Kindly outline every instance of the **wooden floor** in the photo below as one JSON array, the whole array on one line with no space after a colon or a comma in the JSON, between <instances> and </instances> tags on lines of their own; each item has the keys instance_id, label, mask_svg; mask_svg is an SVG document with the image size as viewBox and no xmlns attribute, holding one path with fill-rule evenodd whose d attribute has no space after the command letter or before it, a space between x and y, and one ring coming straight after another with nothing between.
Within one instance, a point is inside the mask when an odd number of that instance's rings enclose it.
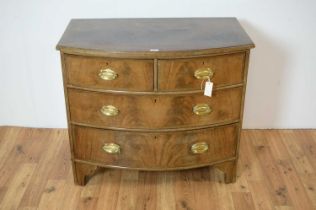
<instances>
[{"instance_id":1,"label":"wooden floor","mask_svg":"<svg viewBox=\"0 0 316 210\"><path fill-rule=\"evenodd\" d=\"M75 186L73 182L67 134L65 129L37 129L10 127L0 127L0 209L8 210L15 209L41 209L45 210L62 209L68 210L91 209L109 210L113 209L158 210L180 209L191 210L228 209L249 210L253 209L268 210L272 209L279 210L303 210L316 209L316 130L245 130L242 134L240 158L238 165L238 175L237 182L233 184L223 184L223 177L220 171L205 168L176 172L143 172L107 169L95 175L85 187Z\"/></svg>"}]
</instances>

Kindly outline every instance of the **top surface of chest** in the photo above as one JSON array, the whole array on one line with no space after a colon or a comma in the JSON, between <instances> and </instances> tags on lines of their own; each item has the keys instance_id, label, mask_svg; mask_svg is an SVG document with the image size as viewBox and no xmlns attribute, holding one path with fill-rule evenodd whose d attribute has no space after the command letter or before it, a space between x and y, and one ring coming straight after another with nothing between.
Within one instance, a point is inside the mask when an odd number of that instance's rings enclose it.
<instances>
[{"instance_id":1,"label":"top surface of chest","mask_svg":"<svg viewBox=\"0 0 316 210\"><path fill-rule=\"evenodd\" d=\"M240 25L236 18L167 18L145 19L140 18L136 19L72 19L57 46L58 50L76 50L98 52L104 52L116 54L121 53L139 53L140 55L149 54L157 54L166 52L197 51L201 52L214 49L231 48L237 48L241 49L252 48L254 44Z\"/></svg>"}]
</instances>

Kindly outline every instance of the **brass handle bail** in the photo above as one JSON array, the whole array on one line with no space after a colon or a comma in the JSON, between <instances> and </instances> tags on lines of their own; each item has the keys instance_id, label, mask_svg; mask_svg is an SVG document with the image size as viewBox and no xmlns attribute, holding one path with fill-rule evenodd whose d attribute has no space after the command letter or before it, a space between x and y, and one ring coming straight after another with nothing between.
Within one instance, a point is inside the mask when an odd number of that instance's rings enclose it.
<instances>
[{"instance_id":1,"label":"brass handle bail","mask_svg":"<svg viewBox=\"0 0 316 210\"><path fill-rule=\"evenodd\" d=\"M194 76L198 79L202 80L211 79L214 75L214 71L210 68L206 67L208 68L202 68L198 69L194 72Z\"/></svg>"},{"instance_id":2,"label":"brass handle bail","mask_svg":"<svg viewBox=\"0 0 316 210\"><path fill-rule=\"evenodd\" d=\"M205 142L200 142L193 144L191 147L191 152L194 154L201 154L207 152L209 147L208 148L208 144Z\"/></svg>"},{"instance_id":3,"label":"brass handle bail","mask_svg":"<svg viewBox=\"0 0 316 210\"><path fill-rule=\"evenodd\" d=\"M119 112L118 108L114 107L116 106L110 105L106 105L102 107L101 110L100 110L103 115L111 117L111 116L115 116L119 114Z\"/></svg>"},{"instance_id":4,"label":"brass handle bail","mask_svg":"<svg viewBox=\"0 0 316 210\"><path fill-rule=\"evenodd\" d=\"M116 79L118 75L117 74L114 70L108 68L106 69L101 69L99 73L99 77L104 80L112 80Z\"/></svg>"},{"instance_id":5,"label":"brass handle bail","mask_svg":"<svg viewBox=\"0 0 316 210\"><path fill-rule=\"evenodd\" d=\"M197 115L205 115L211 113L212 111L211 107L207 104L198 104L194 106L193 109L193 113Z\"/></svg>"},{"instance_id":6,"label":"brass handle bail","mask_svg":"<svg viewBox=\"0 0 316 210\"><path fill-rule=\"evenodd\" d=\"M102 148L103 150L104 151L109 154L119 154L120 152L120 145L113 143L105 143Z\"/></svg>"}]
</instances>

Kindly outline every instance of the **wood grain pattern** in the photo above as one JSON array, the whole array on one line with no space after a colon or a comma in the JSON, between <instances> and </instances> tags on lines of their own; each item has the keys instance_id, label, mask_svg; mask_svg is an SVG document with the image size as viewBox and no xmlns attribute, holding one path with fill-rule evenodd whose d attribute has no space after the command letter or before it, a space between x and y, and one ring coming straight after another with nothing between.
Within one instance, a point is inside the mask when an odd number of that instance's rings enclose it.
<instances>
[{"instance_id":1,"label":"wood grain pattern","mask_svg":"<svg viewBox=\"0 0 316 210\"><path fill-rule=\"evenodd\" d=\"M159 90L165 91L184 90L196 90L201 89L201 85L202 81L194 77L194 73L197 69L204 68L211 68L214 72L214 76L210 79L214 83L214 87L218 87L243 83L243 77L244 63L245 53L237 53L235 54L214 56L210 57L205 57L186 59L164 60L158 60L158 84Z\"/></svg>"},{"instance_id":2,"label":"wood grain pattern","mask_svg":"<svg viewBox=\"0 0 316 210\"><path fill-rule=\"evenodd\" d=\"M62 51L60 54L62 71L63 79L64 98L65 100L66 109L67 123L69 140L70 152L72 158L72 160L74 156L73 153L73 136L71 131L72 131L70 114L69 107L69 102L67 84L68 81L67 70L65 63L65 55ZM72 168L74 175L75 173L75 166L73 161L72 163ZM76 178L77 177L73 176L75 183L78 183Z\"/></svg>"},{"instance_id":3,"label":"wood grain pattern","mask_svg":"<svg viewBox=\"0 0 316 210\"><path fill-rule=\"evenodd\" d=\"M99 129L95 129L77 126L74 128L75 142L75 158L90 161L96 161L106 165L130 168L138 168L150 170L157 170L176 169L180 167L196 167L200 165L212 164L212 162L220 160L234 157L236 144L238 126L234 123L233 125L197 130L192 130L184 132L150 133L146 132L131 132L115 131ZM205 153L199 154L193 154L190 147L196 142L206 142L210 148ZM120 145L121 150L119 154L109 154L103 151L102 146L106 143L114 143Z\"/></svg>"},{"instance_id":4,"label":"wood grain pattern","mask_svg":"<svg viewBox=\"0 0 316 210\"><path fill-rule=\"evenodd\" d=\"M153 19L147 18L140 18L134 19L131 18L127 19L75 19L71 21L57 46L58 49L66 53L79 54L124 57L170 57L184 55L193 55L198 54L213 53L220 50L224 51L243 50L254 47L253 43L246 33L242 28L236 18L157 18Z\"/></svg>"},{"instance_id":5,"label":"wood grain pattern","mask_svg":"<svg viewBox=\"0 0 316 210\"><path fill-rule=\"evenodd\" d=\"M82 56L66 55L64 59L65 59L65 63L67 72L68 84L75 86L81 87L92 88L107 89L118 90L141 91L152 91L153 89L154 78L153 74L154 68L154 60L142 60L120 59L103 58L95 57ZM100 70L109 68L117 73L117 78L113 80L104 80L99 77Z\"/></svg>"},{"instance_id":6,"label":"wood grain pattern","mask_svg":"<svg viewBox=\"0 0 316 210\"><path fill-rule=\"evenodd\" d=\"M73 209L98 210L134 210L142 209L146 210L159 209L169 210L184 209L200 209L233 210L237 209L258 210L282 210L286 209L297 210L316 210L316 130L243 130L240 147L240 156L237 169L238 178L234 184L224 184L224 177L221 172L208 167L181 171L157 172L151 172L108 169L92 177L85 187L74 185L71 167L71 159L68 144L67 129L42 129L11 127L0 127L0 209L37 210L69 210Z\"/></svg>"},{"instance_id":7,"label":"wood grain pattern","mask_svg":"<svg viewBox=\"0 0 316 210\"><path fill-rule=\"evenodd\" d=\"M242 87L215 91L211 98L202 95L192 94L180 95L176 96L172 95L151 95L141 96L114 94L109 94L83 91L72 89L68 90L70 113L73 122L83 123L105 127L134 128L141 128L148 129L184 127L206 125L222 122L238 120L240 111ZM192 110L194 105L206 102L213 110L210 114L201 116L195 115ZM113 105L119 109L119 113L117 116L109 117L103 115L100 110L103 105Z\"/></svg>"}]
</instances>

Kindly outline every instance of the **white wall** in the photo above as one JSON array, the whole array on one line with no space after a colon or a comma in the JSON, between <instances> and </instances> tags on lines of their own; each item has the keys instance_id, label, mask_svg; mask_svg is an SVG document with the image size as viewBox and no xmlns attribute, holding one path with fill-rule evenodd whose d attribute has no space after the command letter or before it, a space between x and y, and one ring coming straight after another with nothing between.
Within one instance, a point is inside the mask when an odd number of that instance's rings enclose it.
<instances>
[{"instance_id":1,"label":"white wall","mask_svg":"<svg viewBox=\"0 0 316 210\"><path fill-rule=\"evenodd\" d=\"M38 0L19 1L15 0L1 0L0 5L0 125L16 125L38 127L65 127L66 123L59 55L55 50L55 46L68 22L72 18L140 17L212 17L233 16L237 17L256 44L256 48L252 51L246 98L244 128L316 128L316 53L314 49L316 45L316 1L310 0L282 0L278 1L272 0L259 1L249 0L223 0L219 1L203 0L135 0L131 1L113 0L91 0L87 1L77 0L56 0L52 1Z\"/></svg>"}]
</instances>

